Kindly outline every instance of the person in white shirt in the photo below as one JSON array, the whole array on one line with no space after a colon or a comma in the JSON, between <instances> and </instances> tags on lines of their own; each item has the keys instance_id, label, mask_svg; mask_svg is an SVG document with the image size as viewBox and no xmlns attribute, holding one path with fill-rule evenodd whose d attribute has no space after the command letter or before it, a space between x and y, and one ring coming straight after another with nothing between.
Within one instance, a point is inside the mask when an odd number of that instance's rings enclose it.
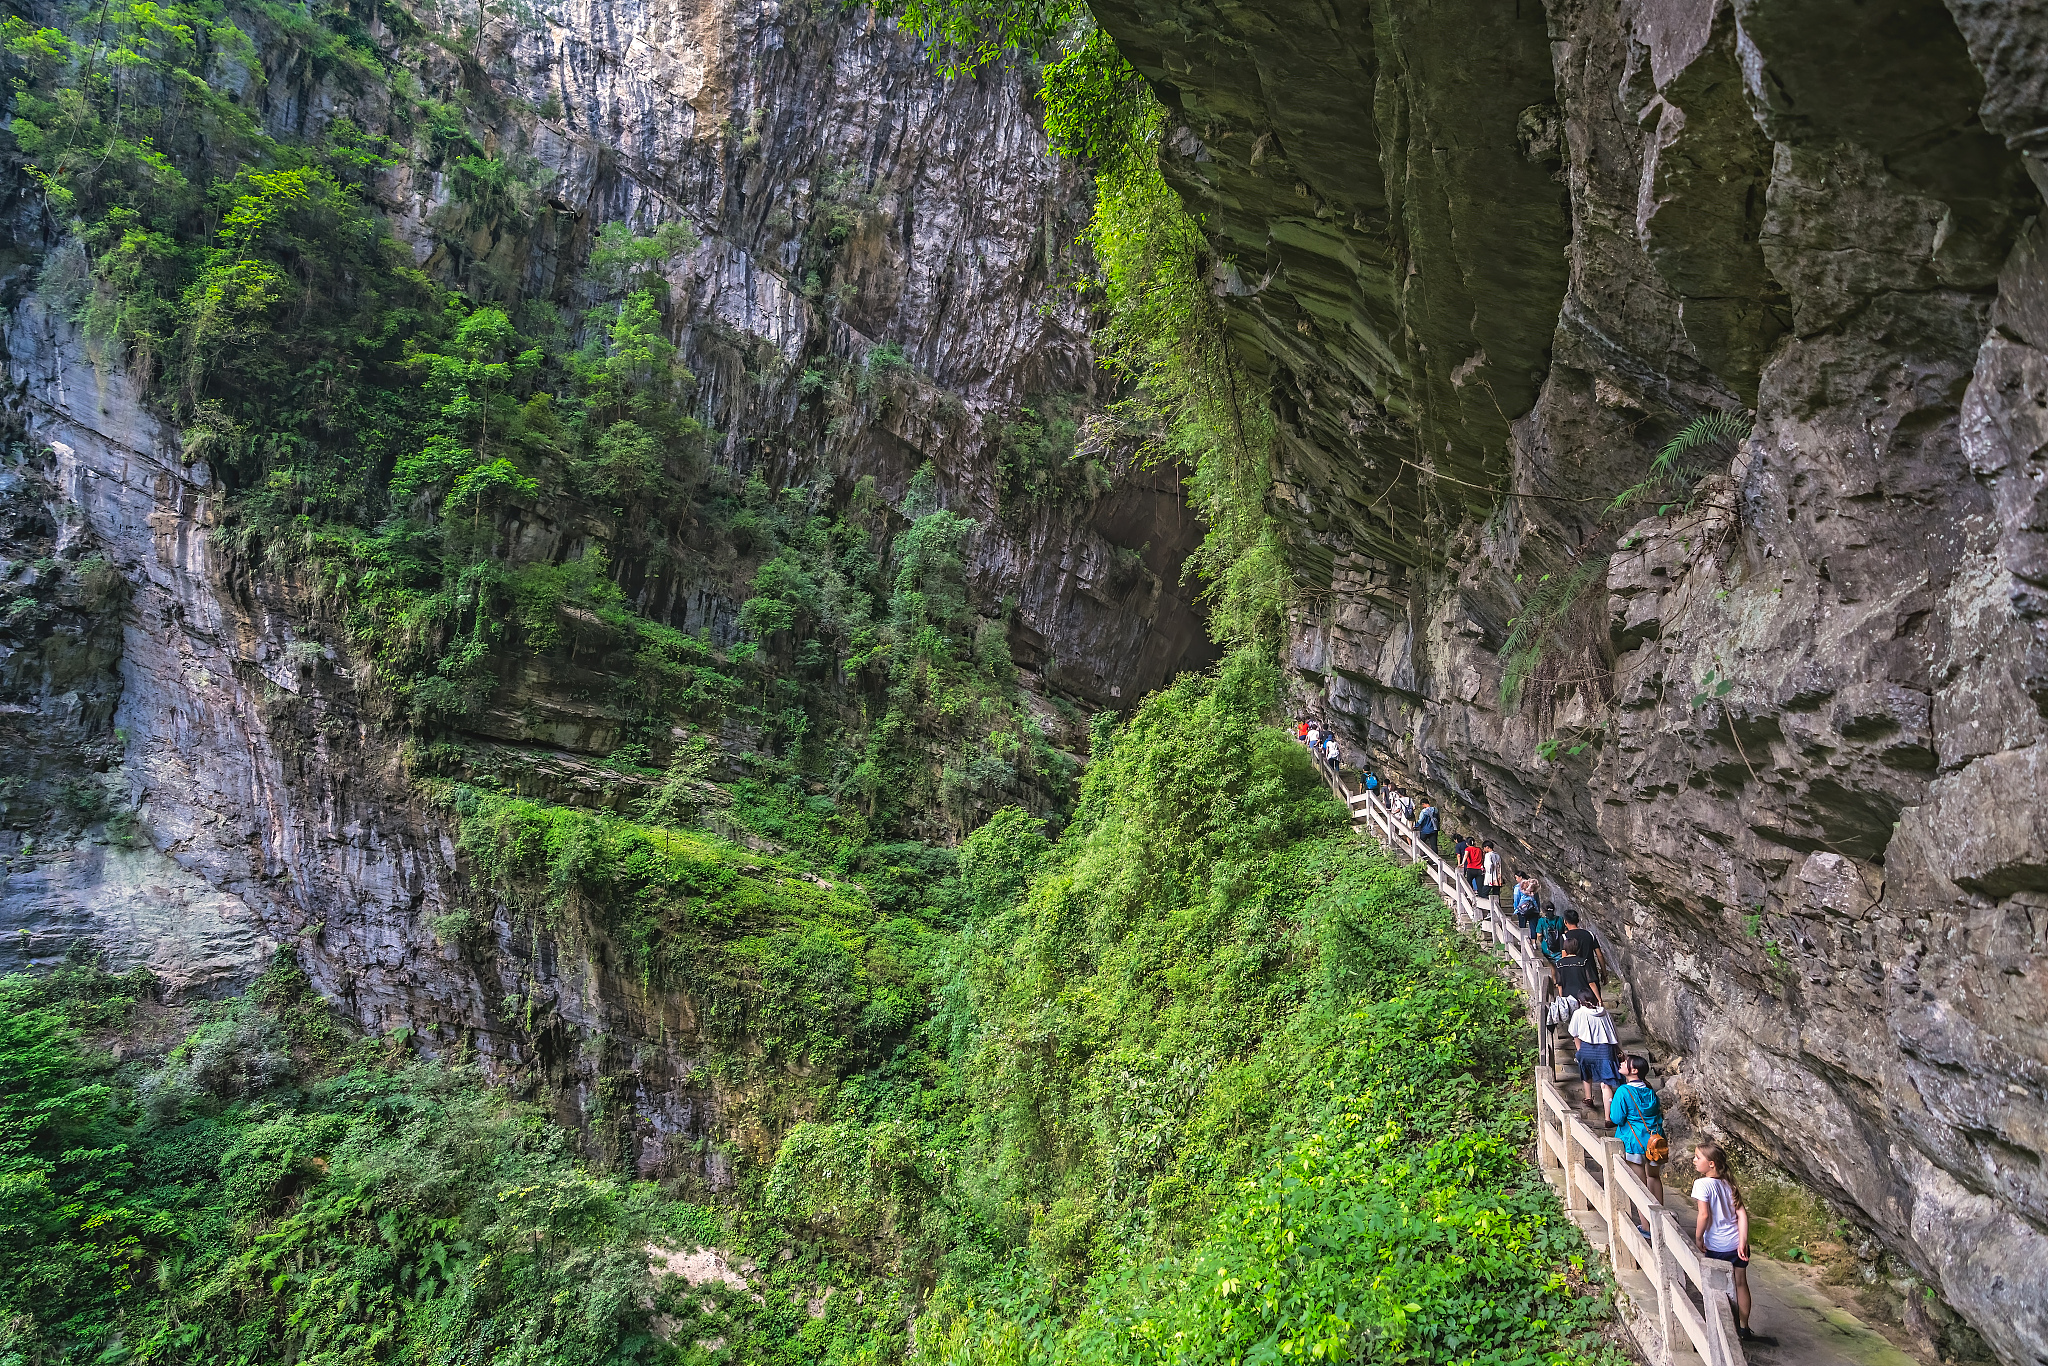
<instances>
[{"instance_id":1,"label":"person in white shirt","mask_svg":"<svg viewBox=\"0 0 2048 1366\"><path fill-rule=\"evenodd\" d=\"M1612 1103L1614 1087L1620 1080L1617 1066L1618 1038L1612 1017L1599 1000L1596 989L1589 987L1588 993L1570 1017L1566 1028L1574 1040L1582 1084L1584 1104L1589 1108L1594 1107L1593 1087L1598 1082L1602 1091L1600 1114Z\"/></svg>"},{"instance_id":2,"label":"person in white shirt","mask_svg":"<svg viewBox=\"0 0 2048 1366\"><path fill-rule=\"evenodd\" d=\"M1483 841L1482 876L1482 885L1493 909L1499 910L1499 900L1505 881L1503 860L1491 841Z\"/></svg>"},{"instance_id":3,"label":"person in white shirt","mask_svg":"<svg viewBox=\"0 0 2048 1366\"><path fill-rule=\"evenodd\" d=\"M1754 1337L1750 1327L1751 1297L1745 1272L1749 1261L1749 1214L1732 1179L1726 1152L1713 1142L1696 1143L1693 1161L1699 1175L1690 1192L1697 1206L1696 1239L1702 1254L1729 1263L1733 1267L1734 1305L1739 1337L1746 1341Z\"/></svg>"}]
</instances>

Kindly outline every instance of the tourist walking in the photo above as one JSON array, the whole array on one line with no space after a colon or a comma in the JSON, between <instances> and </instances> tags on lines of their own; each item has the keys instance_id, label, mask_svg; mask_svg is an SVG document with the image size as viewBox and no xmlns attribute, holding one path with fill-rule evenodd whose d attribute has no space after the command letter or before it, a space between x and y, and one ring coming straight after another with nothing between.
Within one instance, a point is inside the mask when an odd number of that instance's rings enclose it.
<instances>
[{"instance_id":1,"label":"tourist walking","mask_svg":"<svg viewBox=\"0 0 2048 1366\"><path fill-rule=\"evenodd\" d=\"M1617 1126L1616 1135L1623 1145L1625 1159L1634 1166L1648 1188L1653 1202L1662 1205L1661 1167L1668 1156L1668 1143L1664 1133L1662 1105L1648 1081L1648 1063L1641 1055L1630 1054L1621 1059L1620 1070L1624 1084L1616 1088L1609 1107L1609 1120ZM1647 1239L1650 1230L1638 1221L1637 1228Z\"/></svg>"},{"instance_id":2,"label":"tourist walking","mask_svg":"<svg viewBox=\"0 0 2048 1366\"><path fill-rule=\"evenodd\" d=\"M1534 925L1540 909L1536 886L1536 879L1534 873L1525 873L1518 876L1513 897L1513 906L1517 923L1529 938L1535 938Z\"/></svg>"},{"instance_id":3,"label":"tourist walking","mask_svg":"<svg viewBox=\"0 0 2048 1366\"><path fill-rule=\"evenodd\" d=\"M1567 1029L1575 1042L1575 1055L1579 1066L1584 1105L1602 1115L1607 1114L1621 1076L1617 1064L1619 1046L1613 1018L1602 1003L1596 990L1589 998L1580 998L1580 1003L1569 1019ZM1600 1101L1595 1101L1593 1091L1595 1083L1601 1087Z\"/></svg>"},{"instance_id":4,"label":"tourist walking","mask_svg":"<svg viewBox=\"0 0 2048 1366\"><path fill-rule=\"evenodd\" d=\"M1699 1175L1690 1192L1697 1208L1695 1235L1698 1247L1705 1256L1729 1263L1733 1269L1733 1301L1739 1338L1746 1341L1754 1336L1750 1327L1751 1297L1745 1270L1749 1261L1748 1211L1733 1180L1726 1154L1716 1143L1704 1142L1694 1145L1693 1164Z\"/></svg>"},{"instance_id":5,"label":"tourist walking","mask_svg":"<svg viewBox=\"0 0 2048 1366\"><path fill-rule=\"evenodd\" d=\"M1437 840L1440 827L1438 811L1434 803L1425 798L1424 804L1416 816L1413 823L1415 832L1431 853L1438 852Z\"/></svg>"},{"instance_id":6,"label":"tourist walking","mask_svg":"<svg viewBox=\"0 0 2048 1366\"><path fill-rule=\"evenodd\" d=\"M1567 909L1563 915L1563 927L1557 934L1553 967L1562 994L1585 998L1589 984L1595 984L1603 978L1599 970L1604 959L1591 932L1581 928L1579 912Z\"/></svg>"},{"instance_id":7,"label":"tourist walking","mask_svg":"<svg viewBox=\"0 0 2048 1366\"><path fill-rule=\"evenodd\" d=\"M1540 950L1554 965L1559 956L1558 940L1565 928L1565 920L1552 908L1539 907L1534 936Z\"/></svg>"},{"instance_id":8,"label":"tourist walking","mask_svg":"<svg viewBox=\"0 0 2048 1366\"><path fill-rule=\"evenodd\" d=\"M1484 894L1494 909L1498 910L1500 899L1505 882L1504 862L1492 841L1482 841L1482 876Z\"/></svg>"},{"instance_id":9,"label":"tourist walking","mask_svg":"<svg viewBox=\"0 0 2048 1366\"><path fill-rule=\"evenodd\" d=\"M1467 842L1461 852L1461 864L1464 871L1464 877L1475 898L1483 895L1483 849L1478 842Z\"/></svg>"}]
</instances>

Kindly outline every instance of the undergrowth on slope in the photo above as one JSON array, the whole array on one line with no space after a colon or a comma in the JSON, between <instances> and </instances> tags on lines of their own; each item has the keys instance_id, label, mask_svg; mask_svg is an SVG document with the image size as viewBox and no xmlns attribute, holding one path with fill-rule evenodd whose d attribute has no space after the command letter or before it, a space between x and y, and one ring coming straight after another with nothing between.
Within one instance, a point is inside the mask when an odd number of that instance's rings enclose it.
<instances>
[{"instance_id":1,"label":"undergrowth on slope","mask_svg":"<svg viewBox=\"0 0 2048 1366\"><path fill-rule=\"evenodd\" d=\"M114 976L82 961L45 977L0 977L0 1362L484 1361L584 1364L676 1360L650 1330L657 1312L714 1320L722 1286L687 1298L655 1284L647 1244L704 1241L717 1227L706 1208L667 1198L651 1184L590 1171L576 1156L574 1137L467 1066L410 1061L397 1041L350 1039L288 960L279 960L245 999L216 1007L162 1060L118 1063L92 1043L148 1004L148 973Z\"/></svg>"},{"instance_id":2,"label":"undergrowth on slope","mask_svg":"<svg viewBox=\"0 0 2048 1366\"><path fill-rule=\"evenodd\" d=\"M1420 880L1357 845L1299 747L1260 719L1277 698L1277 670L1241 653L1211 679L1182 679L1104 739L1071 828L1050 844L1020 812L989 823L962 851L973 916L949 953L934 1014L902 1058L841 1088L834 1115L792 1131L768 1178L766 1211L780 1239L821 1247L801 1276L813 1280L937 1276L918 1330L919 1355L949 1362L1361 1360L1605 1360L1592 1329L1604 1306L1592 1260L1521 1153L1530 1118L1514 992L1465 946ZM890 1358L902 1350L898 1296L878 1315L835 1309L813 1336L830 1362Z\"/></svg>"}]
</instances>

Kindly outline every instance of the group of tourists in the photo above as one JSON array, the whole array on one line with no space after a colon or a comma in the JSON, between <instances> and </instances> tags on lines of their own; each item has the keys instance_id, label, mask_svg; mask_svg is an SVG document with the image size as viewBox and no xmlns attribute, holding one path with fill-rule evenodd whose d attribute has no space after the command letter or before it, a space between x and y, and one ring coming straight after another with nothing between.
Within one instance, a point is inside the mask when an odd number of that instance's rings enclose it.
<instances>
[{"instance_id":1,"label":"group of tourists","mask_svg":"<svg viewBox=\"0 0 2048 1366\"><path fill-rule=\"evenodd\" d=\"M1614 1130L1626 1159L1657 1202L1663 1201L1663 1170L1670 1156L1661 1101L1651 1083L1651 1067L1644 1055L1623 1052L1613 1017L1602 1000L1602 987L1617 976L1599 940L1574 908L1547 906L1534 871L1510 872L1495 842L1454 833L1451 860L1475 896L1498 906L1512 881L1510 908L1519 933L1525 935L1546 963L1552 994L1545 1020L1550 1027L1562 1026L1573 1042L1585 1108ZM1729 1263L1733 1269L1735 1315L1741 1340L1750 1340L1749 1215L1733 1179L1727 1154L1712 1141L1695 1144L1691 1163L1697 1176L1690 1193L1696 1207L1695 1242L1705 1256ZM1357 767L1364 790L1376 793L1429 851L1436 854L1444 820L1436 802L1384 783L1369 764ZM1327 772L1341 783L1340 753L1336 738L1319 719L1299 719L1295 734ZM1637 1230L1647 1240L1650 1230L1638 1221Z\"/></svg>"},{"instance_id":2,"label":"group of tourists","mask_svg":"<svg viewBox=\"0 0 2048 1366\"><path fill-rule=\"evenodd\" d=\"M1602 947L1574 909L1546 912L1536 892L1533 875L1516 880L1515 915L1549 963L1557 995L1547 1018L1553 1024L1561 1019L1573 1043L1585 1107L1613 1129L1626 1158L1658 1205L1664 1202L1662 1172L1670 1156L1661 1102L1650 1082L1650 1062L1641 1054L1622 1051L1614 1019L1602 1000L1601 985L1613 975ZM1690 1193L1696 1208L1695 1242L1704 1256L1729 1263L1733 1269L1733 1299L1739 1338L1747 1342L1754 1336L1750 1327L1751 1298L1746 1272L1749 1260L1748 1212L1733 1179L1727 1154L1716 1144L1704 1141L1694 1145L1693 1164L1697 1176ZM1638 1219L1637 1232L1647 1240L1651 1231Z\"/></svg>"},{"instance_id":3,"label":"group of tourists","mask_svg":"<svg viewBox=\"0 0 2048 1366\"><path fill-rule=\"evenodd\" d=\"M1296 736L1308 749L1313 759L1334 779L1341 783L1341 748L1335 734L1319 720L1298 719L1296 723Z\"/></svg>"}]
</instances>

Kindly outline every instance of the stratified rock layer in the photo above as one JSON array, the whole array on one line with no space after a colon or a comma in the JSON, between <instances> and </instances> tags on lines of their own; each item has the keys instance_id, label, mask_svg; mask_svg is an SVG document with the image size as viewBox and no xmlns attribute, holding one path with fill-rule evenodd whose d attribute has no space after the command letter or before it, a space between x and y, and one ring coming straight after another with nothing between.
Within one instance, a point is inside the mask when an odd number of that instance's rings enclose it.
<instances>
[{"instance_id":1,"label":"stratified rock layer","mask_svg":"<svg viewBox=\"0 0 2048 1366\"><path fill-rule=\"evenodd\" d=\"M1270 369L1283 422L1274 497L1306 582L1290 652L1304 696L1396 778L1448 800L1454 828L1506 839L1560 901L1586 909L1619 958L1648 1027L1675 1055L1677 1090L1704 1126L1736 1135L1856 1213L2012 1363L2048 1361L2048 1010L2041 953L2048 894L2048 349L2040 212L2048 18L2038 5L1555 0L1550 5L1187 6L1107 0L1095 12L1179 116L1171 173L1228 258L1214 273L1247 352ZM1706 477L1611 508L1683 425L1710 411L1754 420L1753 436L1696 450Z\"/></svg>"}]
</instances>

